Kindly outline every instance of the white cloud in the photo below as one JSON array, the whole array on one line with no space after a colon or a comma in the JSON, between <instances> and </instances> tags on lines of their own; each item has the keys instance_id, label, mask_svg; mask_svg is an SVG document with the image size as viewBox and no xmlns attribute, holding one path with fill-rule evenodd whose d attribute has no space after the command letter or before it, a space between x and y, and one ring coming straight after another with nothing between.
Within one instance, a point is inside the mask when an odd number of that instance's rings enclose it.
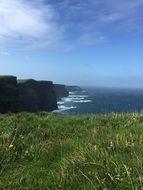
<instances>
[{"instance_id":1,"label":"white cloud","mask_svg":"<svg viewBox=\"0 0 143 190\"><path fill-rule=\"evenodd\" d=\"M71 45L67 45L72 41L73 46L80 44L88 45L92 45L100 43L106 43L110 37L110 33L117 34L118 30L123 31L138 30L142 30L142 16L143 0L105 0L84 0L80 1L70 0L57 1L31 0L0 0L0 46L4 49L15 48L19 49L22 48L31 49L35 48L66 49L71 49Z\"/></svg>"},{"instance_id":2,"label":"white cloud","mask_svg":"<svg viewBox=\"0 0 143 190\"><path fill-rule=\"evenodd\" d=\"M69 31L69 37L72 30L74 38L72 38L73 46L84 45L93 45L110 42L113 40L112 37L113 36L117 39L119 39L119 35L133 35L138 33L143 32L142 12L143 8L143 0L105 0L107 1L101 0L65 0L58 2L56 8L60 13L63 21L65 25L66 30Z\"/></svg>"},{"instance_id":3,"label":"white cloud","mask_svg":"<svg viewBox=\"0 0 143 190\"><path fill-rule=\"evenodd\" d=\"M62 33L63 32L62 27L58 26L57 22L56 21L56 14L52 6L48 5L38 4L40 6L36 6L36 2L34 5L34 2L30 3L27 2L23 0L0 0L0 43L11 44L8 46L13 46L14 44L21 45L33 45L37 43L42 43L42 41L47 42L47 44L50 44L61 37Z\"/></svg>"},{"instance_id":4,"label":"white cloud","mask_svg":"<svg viewBox=\"0 0 143 190\"><path fill-rule=\"evenodd\" d=\"M133 31L133 30L138 32L138 31L142 30L143 31L142 27L143 5L143 0L119 0L121 1L115 0L85 0L79 1L67 0L63 0L62 3L59 3L59 7L61 11L63 11L65 21L67 24L70 23L69 25L70 29L73 28L78 32L85 36L90 34L88 33L92 32L93 33L100 32L108 38L108 33L115 32L113 35L118 35L116 32L120 31L121 32L123 31L129 33Z\"/></svg>"},{"instance_id":5,"label":"white cloud","mask_svg":"<svg viewBox=\"0 0 143 190\"><path fill-rule=\"evenodd\" d=\"M143 9L143 0L135 0L137 1L129 0L121 0L117 2L118 1L108 0L107 0L103 8L99 14L98 13L98 18L100 22L107 22L111 23L120 21L125 22L129 21L135 17L139 17L140 16L140 12L142 12L143 11L139 11L142 6Z\"/></svg>"}]
</instances>

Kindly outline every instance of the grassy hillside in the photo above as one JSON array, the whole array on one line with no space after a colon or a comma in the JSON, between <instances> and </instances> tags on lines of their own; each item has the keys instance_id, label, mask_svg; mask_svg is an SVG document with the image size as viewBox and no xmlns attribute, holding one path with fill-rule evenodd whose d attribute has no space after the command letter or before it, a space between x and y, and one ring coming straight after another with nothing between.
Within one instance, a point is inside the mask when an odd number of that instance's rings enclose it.
<instances>
[{"instance_id":1,"label":"grassy hillside","mask_svg":"<svg viewBox=\"0 0 143 190\"><path fill-rule=\"evenodd\" d=\"M22 114L14 114L0 115L0 189L13 190L48 190L101 190L138 190L143 189L143 116L138 114L119 114L99 115L65 116L58 116L46 114L32 114L24 113Z\"/></svg>"}]
</instances>

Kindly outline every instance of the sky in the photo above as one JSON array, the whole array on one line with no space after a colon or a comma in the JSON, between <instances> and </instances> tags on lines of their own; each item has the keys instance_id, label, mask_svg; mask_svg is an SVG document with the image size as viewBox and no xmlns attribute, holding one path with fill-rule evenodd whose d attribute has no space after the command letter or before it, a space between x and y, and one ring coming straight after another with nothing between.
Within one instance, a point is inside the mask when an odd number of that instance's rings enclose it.
<instances>
[{"instance_id":1,"label":"sky","mask_svg":"<svg viewBox=\"0 0 143 190\"><path fill-rule=\"evenodd\" d=\"M50 80L55 83L70 84L74 84L82 86L115 87L143 88L143 0L58 0L0 0L0 75L14 75L20 78L33 78L37 80Z\"/></svg>"}]
</instances>

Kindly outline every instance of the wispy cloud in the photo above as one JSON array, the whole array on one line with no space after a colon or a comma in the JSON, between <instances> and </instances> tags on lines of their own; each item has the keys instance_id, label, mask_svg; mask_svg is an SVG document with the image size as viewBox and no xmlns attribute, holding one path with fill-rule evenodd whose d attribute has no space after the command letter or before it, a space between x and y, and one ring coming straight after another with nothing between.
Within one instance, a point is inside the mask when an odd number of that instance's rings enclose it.
<instances>
[{"instance_id":1,"label":"wispy cloud","mask_svg":"<svg viewBox=\"0 0 143 190\"><path fill-rule=\"evenodd\" d=\"M97 42L98 40L98 39L105 39L109 38L111 32L113 32L115 36L117 35L118 37L118 30L121 34L123 31L128 33L129 32L133 30L137 32L143 31L142 27L143 25L143 18L142 20L143 14L143 0L119 0L121 1L113 0L86 0L78 1L70 0L66 0L59 3L58 4L59 9L63 13L64 17L64 21L66 24L67 28L71 28L68 30L73 30L73 27L75 32L79 34L79 39L83 39L83 42L84 40L89 38L90 34L93 36L92 34L100 33L101 35L102 36L97 35ZM104 40L100 40L102 44ZM94 36L93 40L94 38L95 40L95 34Z\"/></svg>"},{"instance_id":2,"label":"wispy cloud","mask_svg":"<svg viewBox=\"0 0 143 190\"><path fill-rule=\"evenodd\" d=\"M143 8L143 1L141 0L135 0L137 1L129 0L121 0L117 2L118 1L108 0L107 0L103 7L98 15L98 18L100 22L107 22L111 23L120 21L125 22L129 21L135 17L139 17L141 16L140 13L142 13L141 8Z\"/></svg>"},{"instance_id":3,"label":"wispy cloud","mask_svg":"<svg viewBox=\"0 0 143 190\"><path fill-rule=\"evenodd\" d=\"M52 6L40 3L36 6L37 4L33 2L30 3L26 1L22 0L0 0L0 42L4 44L3 45L7 43L7 45L9 44L13 46L14 46L15 43L17 46L23 45L21 46L28 46L26 45L35 46L33 45L38 46L38 43L41 43L46 41L47 45L51 45L52 41L53 43L57 40L61 38L63 30L61 26L60 27L56 21L56 13Z\"/></svg>"},{"instance_id":4,"label":"wispy cloud","mask_svg":"<svg viewBox=\"0 0 143 190\"><path fill-rule=\"evenodd\" d=\"M118 31L130 32L132 29L143 32L143 18L143 0L105 0L107 1L101 0L68 0L56 1L48 0L50 1L38 0L33 1L23 0L0 0L0 46L8 48L24 48L28 49L39 48L48 48L52 49L55 48L72 49L71 46L75 46L79 44L86 45L95 45L101 43L106 43L110 41L110 33L113 32L116 36Z\"/></svg>"}]
</instances>

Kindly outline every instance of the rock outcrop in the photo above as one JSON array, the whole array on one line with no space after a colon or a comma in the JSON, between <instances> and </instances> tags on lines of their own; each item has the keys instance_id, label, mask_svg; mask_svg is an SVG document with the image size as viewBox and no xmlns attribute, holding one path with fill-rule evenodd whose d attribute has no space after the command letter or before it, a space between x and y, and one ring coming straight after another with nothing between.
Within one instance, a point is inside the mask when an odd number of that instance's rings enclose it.
<instances>
[{"instance_id":1,"label":"rock outcrop","mask_svg":"<svg viewBox=\"0 0 143 190\"><path fill-rule=\"evenodd\" d=\"M67 90L65 85L57 84L52 85L54 86L54 88L57 98L57 100L59 100L64 97L67 97L69 94L68 90Z\"/></svg>"},{"instance_id":2,"label":"rock outcrop","mask_svg":"<svg viewBox=\"0 0 143 190\"><path fill-rule=\"evenodd\" d=\"M67 91L70 92L78 91L82 91L82 89L78 86L66 86Z\"/></svg>"},{"instance_id":3,"label":"rock outcrop","mask_svg":"<svg viewBox=\"0 0 143 190\"><path fill-rule=\"evenodd\" d=\"M40 111L52 111L56 109L57 109L57 102L55 93L53 87L53 83L50 81L38 81L31 79L27 80L20 80L18 81L19 95L19 111L37 112Z\"/></svg>"},{"instance_id":4,"label":"rock outcrop","mask_svg":"<svg viewBox=\"0 0 143 190\"><path fill-rule=\"evenodd\" d=\"M48 111L46 112L52 111L58 109L57 102L57 100L60 100L61 98L69 96L69 92L72 91L79 91L83 90L80 87L76 86L67 86L60 84L54 84L50 81L37 81L32 79L24 80L18 80L18 82L17 83L17 78L14 76L0 76L0 113L15 112L22 111L31 112Z\"/></svg>"},{"instance_id":5,"label":"rock outcrop","mask_svg":"<svg viewBox=\"0 0 143 190\"><path fill-rule=\"evenodd\" d=\"M17 78L13 76L0 76L0 113L15 112L17 112L18 106L17 108L18 102L18 93Z\"/></svg>"}]
</instances>

